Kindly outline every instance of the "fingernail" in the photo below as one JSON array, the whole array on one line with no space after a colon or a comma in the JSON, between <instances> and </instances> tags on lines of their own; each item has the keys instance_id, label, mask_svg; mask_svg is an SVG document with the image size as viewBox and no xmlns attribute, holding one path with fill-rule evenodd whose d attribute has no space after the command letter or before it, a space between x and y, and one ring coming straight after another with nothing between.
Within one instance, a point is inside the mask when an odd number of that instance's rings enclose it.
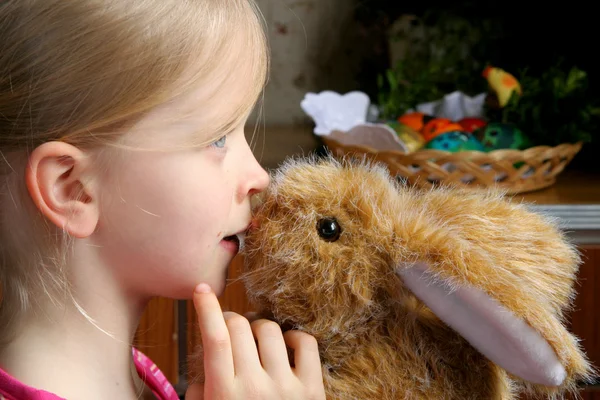
<instances>
[{"instance_id":1,"label":"fingernail","mask_svg":"<svg viewBox=\"0 0 600 400\"><path fill-rule=\"evenodd\" d=\"M209 285L205 283L201 283L196 286L195 291L197 293L203 294L210 293L211 291L211 289Z\"/></svg>"}]
</instances>

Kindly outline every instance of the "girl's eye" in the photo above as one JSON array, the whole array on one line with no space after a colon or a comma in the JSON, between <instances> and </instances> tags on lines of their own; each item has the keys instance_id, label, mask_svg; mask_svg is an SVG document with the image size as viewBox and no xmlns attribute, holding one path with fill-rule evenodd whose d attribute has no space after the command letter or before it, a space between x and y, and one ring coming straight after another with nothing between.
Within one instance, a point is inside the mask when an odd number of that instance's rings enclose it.
<instances>
[{"instance_id":1,"label":"girl's eye","mask_svg":"<svg viewBox=\"0 0 600 400\"><path fill-rule=\"evenodd\" d=\"M225 135L213 142L211 145L216 147L218 148L222 148L225 146L227 135Z\"/></svg>"}]
</instances>

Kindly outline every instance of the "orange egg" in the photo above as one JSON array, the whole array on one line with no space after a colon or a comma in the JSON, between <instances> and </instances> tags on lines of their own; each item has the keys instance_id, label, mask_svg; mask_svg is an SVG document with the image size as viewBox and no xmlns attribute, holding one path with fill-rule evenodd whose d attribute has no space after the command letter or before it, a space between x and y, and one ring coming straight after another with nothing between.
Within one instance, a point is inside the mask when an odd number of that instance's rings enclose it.
<instances>
[{"instance_id":1,"label":"orange egg","mask_svg":"<svg viewBox=\"0 0 600 400\"><path fill-rule=\"evenodd\" d=\"M418 132L422 129L427 121L430 117L420 112L411 112L398 117L397 121L409 127Z\"/></svg>"},{"instance_id":2,"label":"orange egg","mask_svg":"<svg viewBox=\"0 0 600 400\"><path fill-rule=\"evenodd\" d=\"M437 136L443 133L453 131L463 131L464 129L462 126L448 119L442 118L434 118L425 124L421 132L425 140L428 142Z\"/></svg>"}]
</instances>

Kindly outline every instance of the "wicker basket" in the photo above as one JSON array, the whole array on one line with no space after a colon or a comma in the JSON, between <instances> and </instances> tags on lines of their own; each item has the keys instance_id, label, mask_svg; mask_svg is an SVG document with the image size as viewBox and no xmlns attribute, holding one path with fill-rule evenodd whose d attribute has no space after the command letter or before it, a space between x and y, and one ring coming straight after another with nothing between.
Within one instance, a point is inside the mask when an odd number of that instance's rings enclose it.
<instances>
[{"instance_id":1,"label":"wicker basket","mask_svg":"<svg viewBox=\"0 0 600 400\"><path fill-rule=\"evenodd\" d=\"M498 188L509 194L523 193L545 188L554 184L557 177L581 149L583 143L561 144L555 147L539 146L522 150L502 149L489 152L471 151L463 151L454 153L438 150L426 149L407 154L395 150L379 151L369 147L358 145L344 145L326 135L320 138L336 157L358 156L385 163L392 175L404 179L410 183L422 187L430 187L436 185L448 185L478 190L490 187Z\"/></svg>"}]
</instances>

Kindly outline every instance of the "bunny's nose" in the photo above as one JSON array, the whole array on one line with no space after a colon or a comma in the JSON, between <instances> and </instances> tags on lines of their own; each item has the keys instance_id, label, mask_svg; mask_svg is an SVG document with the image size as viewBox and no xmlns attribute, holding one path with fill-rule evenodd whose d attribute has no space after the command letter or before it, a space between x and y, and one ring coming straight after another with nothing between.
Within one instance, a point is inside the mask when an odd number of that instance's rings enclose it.
<instances>
[{"instance_id":1,"label":"bunny's nose","mask_svg":"<svg viewBox=\"0 0 600 400\"><path fill-rule=\"evenodd\" d=\"M253 219L252 217L249 228L250 232L252 230L258 229L260 227L260 223L258 218L254 217Z\"/></svg>"}]
</instances>

